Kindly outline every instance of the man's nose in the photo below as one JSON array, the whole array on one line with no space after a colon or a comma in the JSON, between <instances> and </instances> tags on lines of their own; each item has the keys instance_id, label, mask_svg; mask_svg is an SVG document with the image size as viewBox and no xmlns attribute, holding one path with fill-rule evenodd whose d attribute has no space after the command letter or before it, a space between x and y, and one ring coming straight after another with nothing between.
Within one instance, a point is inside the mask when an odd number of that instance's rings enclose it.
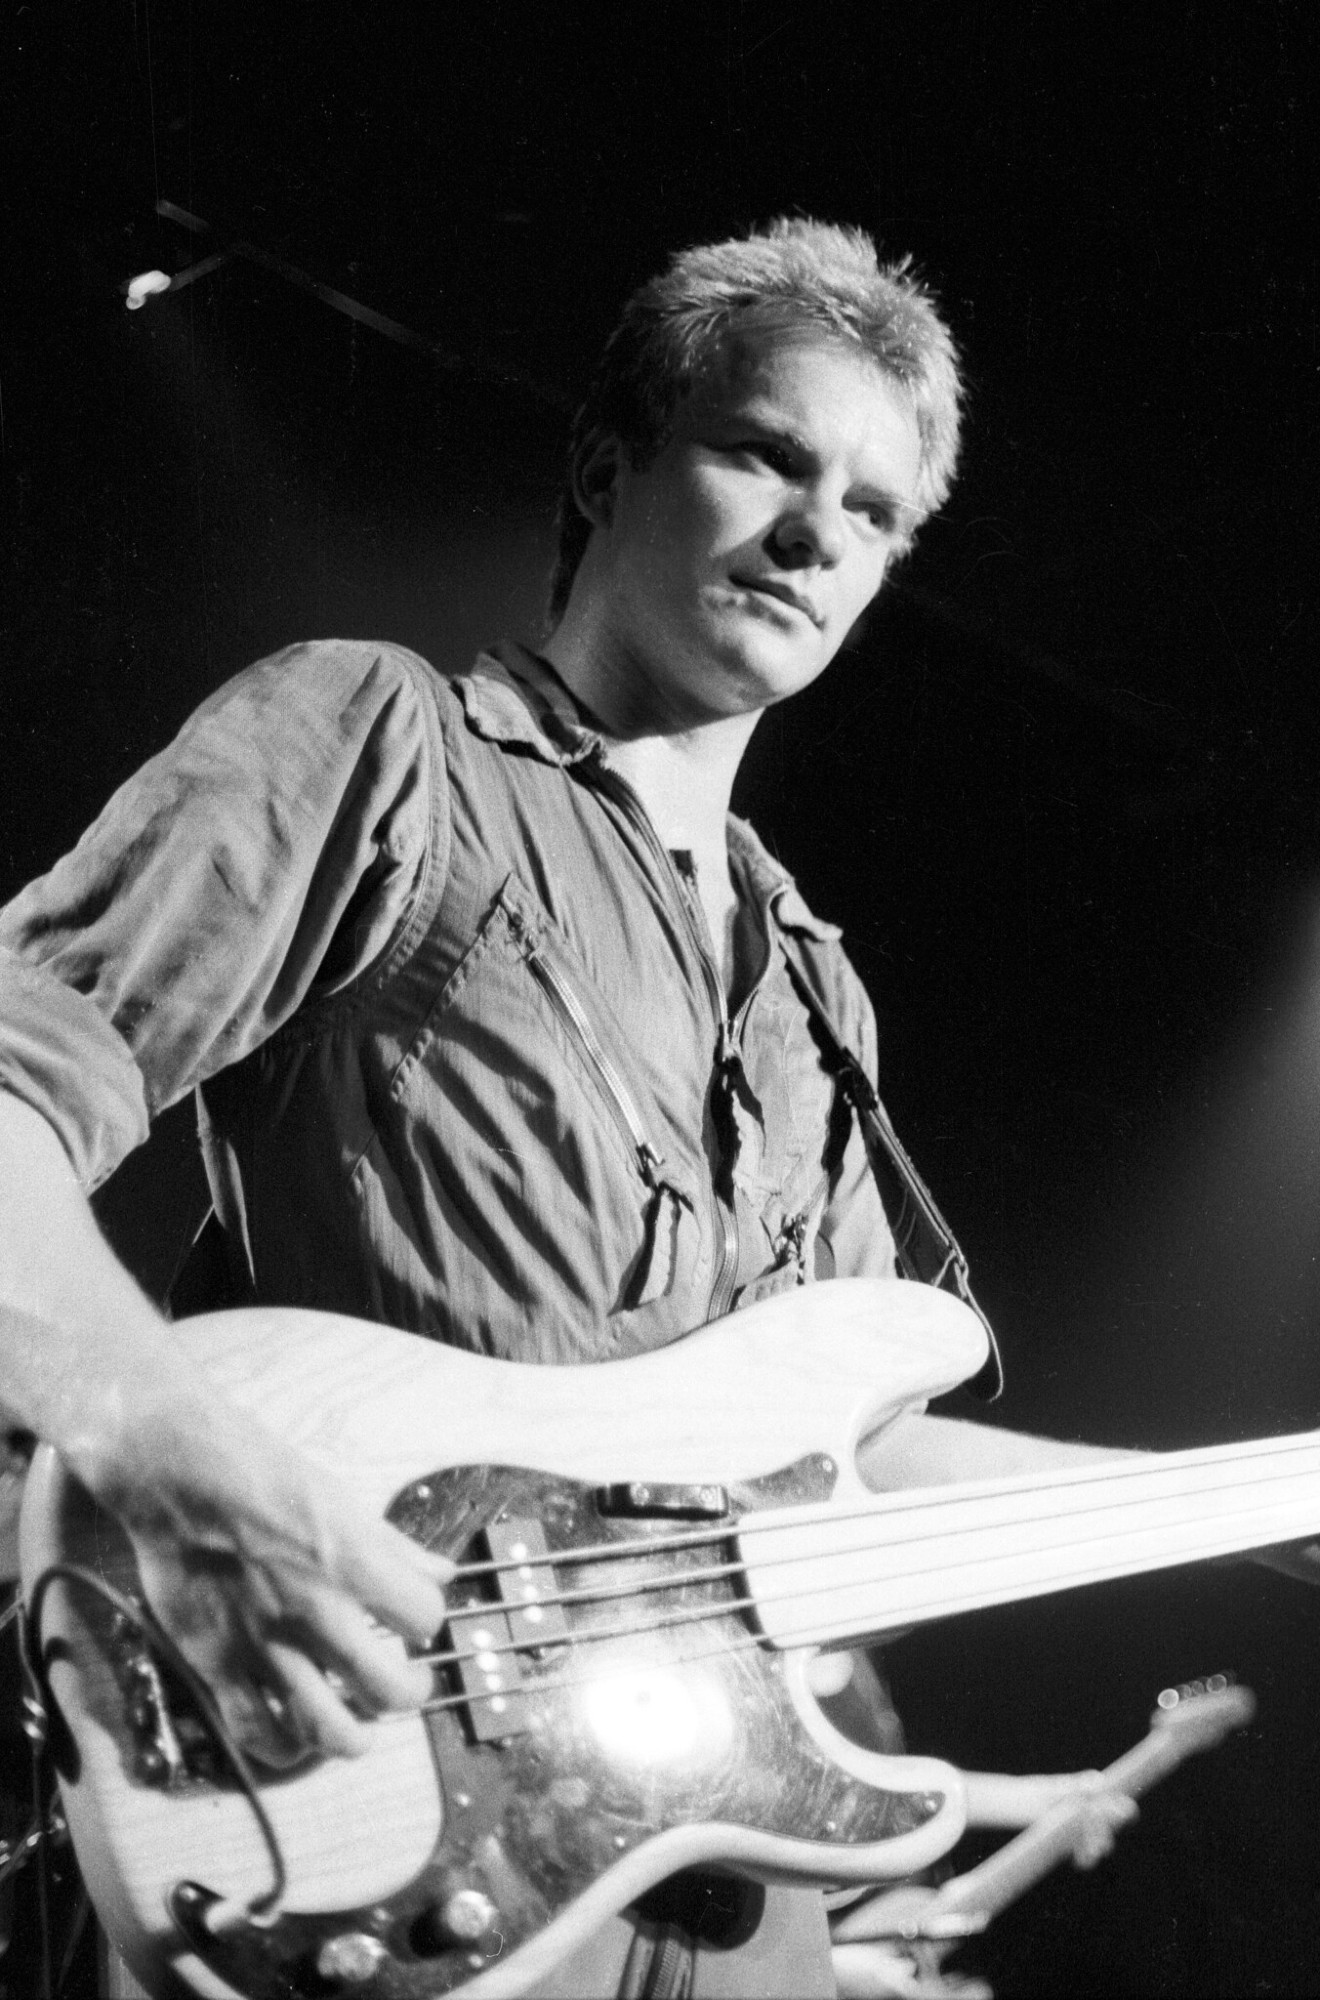
<instances>
[{"instance_id":1,"label":"man's nose","mask_svg":"<svg viewBox=\"0 0 1320 2000\"><path fill-rule=\"evenodd\" d=\"M842 558L845 523L842 509L822 493L799 494L784 510L772 531L771 541L776 557L788 567L834 567Z\"/></svg>"}]
</instances>

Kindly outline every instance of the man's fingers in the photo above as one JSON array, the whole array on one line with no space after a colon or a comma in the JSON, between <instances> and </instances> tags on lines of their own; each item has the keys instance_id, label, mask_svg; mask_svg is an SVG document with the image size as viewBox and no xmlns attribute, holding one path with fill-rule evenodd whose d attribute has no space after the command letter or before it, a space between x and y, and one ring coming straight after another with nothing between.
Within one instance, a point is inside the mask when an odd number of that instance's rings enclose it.
<instances>
[{"instance_id":1,"label":"man's fingers","mask_svg":"<svg viewBox=\"0 0 1320 2000\"><path fill-rule=\"evenodd\" d=\"M367 1608L376 1618L417 1645L429 1645L445 1618L444 1587L456 1571L453 1562L422 1547L390 1523L381 1521L358 1525L343 1540L337 1552L334 1581Z\"/></svg>"},{"instance_id":2,"label":"man's fingers","mask_svg":"<svg viewBox=\"0 0 1320 2000\"><path fill-rule=\"evenodd\" d=\"M322 1590L310 1610L308 1637L303 1649L342 1679L351 1698L369 1713L419 1707L435 1691L432 1669L423 1661L410 1658L399 1635L375 1625L360 1607L341 1592Z\"/></svg>"},{"instance_id":3,"label":"man's fingers","mask_svg":"<svg viewBox=\"0 0 1320 2000\"><path fill-rule=\"evenodd\" d=\"M256 1681L227 1678L211 1683L223 1723L243 1754L271 1770L287 1771L306 1758L309 1746L297 1721L287 1710L282 1700L268 1695Z\"/></svg>"},{"instance_id":4,"label":"man's fingers","mask_svg":"<svg viewBox=\"0 0 1320 2000\"><path fill-rule=\"evenodd\" d=\"M267 1765L282 1769L312 1748L323 1754L357 1754L370 1739L362 1718L421 1706L434 1691L433 1671L407 1651L431 1651L445 1616L444 1586L455 1567L358 1504L324 1474L286 1462L265 1482L251 1474L242 1492L225 1495L239 1504L231 1534L217 1542L205 1523L192 1537L136 1536L139 1571L149 1600L220 1702L222 1714L240 1744Z\"/></svg>"},{"instance_id":5,"label":"man's fingers","mask_svg":"<svg viewBox=\"0 0 1320 2000\"><path fill-rule=\"evenodd\" d=\"M311 1613L306 1630L295 1639L272 1635L265 1640L263 1669L278 1686L277 1717L300 1745L326 1755L361 1756L371 1743L369 1720L383 1713L418 1708L435 1689L430 1667L408 1658L397 1635L380 1630L357 1605L339 1593L325 1589Z\"/></svg>"},{"instance_id":6,"label":"man's fingers","mask_svg":"<svg viewBox=\"0 0 1320 2000\"><path fill-rule=\"evenodd\" d=\"M194 1663L213 1690L227 1726L245 1752L269 1768L285 1770L310 1753L350 1756L362 1755L371 1743L369 1719L383 1712L418 1708L434 1690L431 1669L407 1658L398 1636L377 1629L357 1606L327 1590L312 1619L299 1619L297 1637L268 1633L235 1640L224 1649L224 1665L213 1647L188 1647Z\"/></svg>"},{"instance_id":7,"label":"man's fingers","mask_svg":"<svg viewBox=\"0 0 1320 2000\"><path fill-rule=\"evenodd\" d=\"M269 1659L281 1682L281 1703L288 1717L290 1728L302 1745L326 1755L358 1756L369 1749L371 1738L368 1726L354 1716L320 1669L304 1652L292 1645L275 1640L268 1646Z\"/></svg>"}]
</instances>

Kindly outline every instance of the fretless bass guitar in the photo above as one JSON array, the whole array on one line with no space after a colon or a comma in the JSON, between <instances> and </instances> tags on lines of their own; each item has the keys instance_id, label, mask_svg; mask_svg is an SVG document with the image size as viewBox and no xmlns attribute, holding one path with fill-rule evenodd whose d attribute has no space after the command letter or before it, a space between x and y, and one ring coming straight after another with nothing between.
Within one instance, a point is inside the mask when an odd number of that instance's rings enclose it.
<instances>
[{"instance_id":1,"label":"fretless bass guitar","mask_svg":"<svg viewBox=\"0 0 1320 2000\"><path fill-rule=\"evenodd\" d=\"M423 1713L379 1720L367 1755L248 1782L217 1746L205 1701L143 1637L132 1600L138 1584L126 1541L47 1451L34 1463L22 1526L25 1587L42 1598L40 1638L64 1761L63 1800L85 1880L107 1930L150 1991L274 1999L355 1991L376 2000L417 2000L465 1986L464 2000L522 1994L615 1912L674 1869L710 1862L753 1875L844 1883L893 1879L944 1854L966 1822L961 1776L943 1762L865 1753L834 1732L809 1691L812 1651L979 1606L1295 1537L1320 1529L1320 1439L1289 1438L886 1497L858 1475L858 1446L915 1400L943 1392L978 1368L985 1338L968 1310L930 1287L853 1280L798 1289L637 1359L572 1369L494 1362L344 1318L290 1309L250 1309L184 1322L175 1329L225 1391L374 1507L460 1564L434 1651L435 1696Z\"/></svg>"}]
</instances>

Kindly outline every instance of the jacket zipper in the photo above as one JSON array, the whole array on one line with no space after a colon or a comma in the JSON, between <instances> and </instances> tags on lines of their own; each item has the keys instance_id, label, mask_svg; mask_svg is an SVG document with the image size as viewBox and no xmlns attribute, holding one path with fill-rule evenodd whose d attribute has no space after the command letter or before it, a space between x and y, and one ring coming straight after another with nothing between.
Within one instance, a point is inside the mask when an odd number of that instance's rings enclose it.
<instances>
[{"instance_id":1,"label":"jacket zipper","mask_svg":"<svg viewBox=\"0 0 1320 2000\"><path fill-rule=\"evenodd\" d=\"M679 1205L691 1209L691 1200L664 1175L665 1158L649 1140L635 1100L601 1042L576 992L538 945L519 911L508 910L509 929L525 960L589 1068L596 1075L617 1124L633 1152L642 1178L654 1197L648 1219L648 1237L642 1275L644 1280L657 1255L662 1211L667 1203L672 1213Z\"/></svg>"},{"instance_id":2,"label":"jacket zipper","mask_svg":"<svg viewBox=\"0 0 1320 2000\"><path fill-rule=\"evenodd\" d=\"M733 1058L735 1045L722 983L690 904L690 892L668 849L663 845L636 791L604 762L603 746L597 744L588 762L595 781L606 794L613 797L642 836L661 871L674 887L707 987L717 1030L716 1069L723 1070ZM739 1261L738 1225L735 1209L721 1199L718 1189L712 1188L717 1240L716 1270L707 1312L707 1322L723 1317L730 1309Z\"/></svg>"}]
</instances>

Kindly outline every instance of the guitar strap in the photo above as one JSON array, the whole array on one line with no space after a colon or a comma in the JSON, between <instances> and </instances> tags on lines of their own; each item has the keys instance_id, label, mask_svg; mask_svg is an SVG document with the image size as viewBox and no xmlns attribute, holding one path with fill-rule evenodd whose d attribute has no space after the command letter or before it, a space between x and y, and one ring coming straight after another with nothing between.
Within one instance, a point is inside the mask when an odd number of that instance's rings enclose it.
<instances>
[{"instance_id":1,"label":"guitar strap","mask_svg":"<svg viewBox=\"0 0 1320 2000\"><path fill-rule=\"evenodd\" d=\"M952 1292L974 1312L985 1331L989 1345L987 1360L965 1386L982 1401L994 1401L1002 1392L1004 1376L998 1345L991 1324L972 1292L967 1259L897 1135L885 1109L860 1060L838 1035L825 1005L794 951L785 946L784 955L791 977L812 1018L826 1062L840 1092L856 1117L881 1202L893 1234L899 1266L905 1278Z\"/></svg>"}]
</instances>

